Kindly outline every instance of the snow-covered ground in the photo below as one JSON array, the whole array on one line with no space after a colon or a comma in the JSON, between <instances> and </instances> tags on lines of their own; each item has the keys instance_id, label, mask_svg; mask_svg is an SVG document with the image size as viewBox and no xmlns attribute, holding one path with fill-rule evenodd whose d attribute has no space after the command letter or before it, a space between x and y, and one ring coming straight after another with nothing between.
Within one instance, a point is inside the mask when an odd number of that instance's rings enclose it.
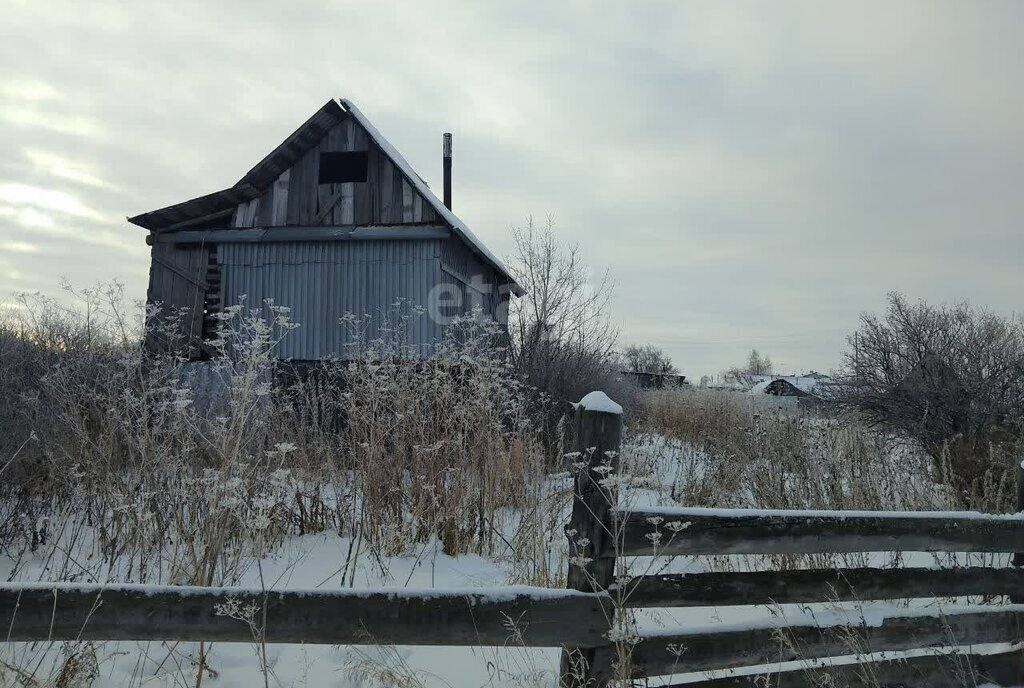
<instances>
[{"instance_id":1,"label":"snow-covered ground","mask_svg":"<svg viewBox=\"0 0 1024 688\"><path fill-rule=\"evenodd\" d=\"M490 686L553 685L559 655L556 649L411 647L382 648L276 644L267 646L270 686L371 686L383 683L368 679L386 667L391 671L418 677L425 686ZM509 582L510 571L500 563L477 556L450 557L441 552L438 543L427 543L408 556L379 559L363 557L354 576L355 588L455 588L503 586ZM260 587L260 568L266 587L274 589L336 589L348 583L340 579L350 545L348 539L324 533L289 538L278 551L247 571L239 586ZM101 667L96 687L195 685L193 665L198 654L197 643L135 643L105 643L97 649ZM209 657L210 668L217 674L204 679L203 685L245 688L264 684L255 645L216 643ZM41 659L37 650L24 643L10 643L0 649L0 659L24 667L20 659ZM36 567L22 572L21 580L41 579L45 563L40 561ZM384 685L420 685L380 675ZM0 557L0 577L7 579L9 563ZM8 672L9 685L17 685Z\"/></svg>"},{"instance_id":2,"label":"snow-covered ground","mask_svg":"<svg viewBox=\"0 0 1024 688\"><path fill-rule=\"evenodd\" d=\"M511 645L503 648L389 647L341 647L279 644L267 646L267 673L262 672L257 645L217 643L208 652L209 669L201 685L248 688L256 686L555 686L559 650L529 649ZM384 557L367 551L352 564L352 541L332 533L288 537L272 554L247 567L237 585L282 589L393 588L448 588L493 587L522 582L522 567L510 550L491 557L445 555L436 540L413 547L403 556ZM906 613L936 614L966 600L921 600L901 603L795 605L644 610L637 613L637 627L644 634L689 629L725 630L736 628L850 620L875 626L883 617ZM99 662L95 687L146 686L196 686L197 643L100 643L94 648ZM625 481L621 503L632 508L673 506L672 487L680 480L702 480L709 469L698 452L687 450L687 457L680 456L680 445L649 437L646 442L627 444L622 456L631 476ZM89 564L89 547L79 544L74 550L50 549L15 570L13 559L0 554L0 579L26 581L51 580L51 571L79 571L74 580L103 582L103 572ZM0 646L0 686L33 685L20 680L13 667L45 677L64 660L65 647L11 643ZM669 560L638 557L628 560L630 573L696 572L713 569L750 569L765 566L764 557L677 557ZM902 558L903 565L934 566L950 562L939 555L912 554ZM852 564L892 565L893 557L889 553L852 557ZM556 537L547 555L555 565L564 565L565 540ZM571 479L565 474L550 479L551 494L567 491ZM563 523L568 519L568 499L563 499L554 518ZM1007 566L1008 556L971 559ZM676 676L676 680L704 678L704 673ZM511 543L514 534L508 531L503 538ZM88 535L75 541L88 544Z\"/></svg>"}]
</instances>

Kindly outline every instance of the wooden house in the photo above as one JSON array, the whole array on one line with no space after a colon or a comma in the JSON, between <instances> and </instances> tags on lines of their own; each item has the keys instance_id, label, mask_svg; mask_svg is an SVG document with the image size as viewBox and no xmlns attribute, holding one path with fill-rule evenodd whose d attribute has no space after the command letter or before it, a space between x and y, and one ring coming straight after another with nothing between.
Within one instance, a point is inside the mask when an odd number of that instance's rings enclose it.
<instances>
[{"instance_id":1,"label":"wooden house","mask_svg":"<svg viewBox=\"0 0 1024 688\"><path fill-rule=\"evenodd\" d=\"M149 336L148 347L166 350L171 340L185 343L190 359L209 354L208 342L218 324L216 314L243 301L250 308L270 301L291 309L291 320L301 325L286 335L275 354L298 362L345 357L349 334L338 322L347 313L380 317L399 300L425 308L427 313L408 322L405 337L420 355L428 356L452 316L478 308L484 315L503 321L509 298L522 292L509 271L450 209L450 136L445 134L445 201L439 200L399 153L349 100L330 100L230 188L129 218L129 222L148 230L152 258L147 299L164 313L185 313L177 322L175 337Z\"/></svg>"}]
</instances>

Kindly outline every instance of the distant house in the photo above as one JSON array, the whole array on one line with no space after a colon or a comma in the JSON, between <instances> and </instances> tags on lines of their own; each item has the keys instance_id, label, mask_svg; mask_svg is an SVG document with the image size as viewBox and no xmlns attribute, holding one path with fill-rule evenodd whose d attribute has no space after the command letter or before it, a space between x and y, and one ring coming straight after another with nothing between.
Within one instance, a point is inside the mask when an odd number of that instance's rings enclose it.
<instances>
[{"instance_id":1,"label":"distant house","mask_svg":"<svg viewBox=\"0 0 1024 688\"><path fill-rule=\"evenodd\" d=\"M823 396L821 392L831 384L831 377L813 371L806 375L794 375L790 376L778 375L751 375L750 377L754 383L748 392L753 395L763 394L780 397L819 398Z\"/></svg>"},{"instance_id":2,"label":"distant house","mask_svg":"<svg viewBox=\"0 0 1024 688\"><path fill-rule=\"evenodd\" d=\"M379 316L401 300L428 309L425 315L409 321L404 337L422 355L428 355L451 317L478 308L486 315L503 321L509 297L523 292L506 267L450 209L450 164L445 165L446 204L437 198L422 179L352 102L343 99L329 101L229 188L129 218L130 222L150 231L146 242L152 246L148 302L161 305L164 313L185 313L171 339L151 334L147 347L166 350L174 339L193 360L205 357L218 323L217 314L245 299L247 307L260 307L266 299L291 309L291 319L301 325L283 339L275 355L296 360L316 360L345 356L349 333L338 321L344 314ZM450 162L450 138L445 137L445 154Z\"/></svg>"},{"instance_id":3,"label":"distant house","mask_svg":"<svg viewBox=\"0 0 1024 688\"><path fill-rule=\"evenodd\" d=\"M656 389L671 388L679 388L688 385L685 375L664 373L639 372L635 371L622 371L623 376L636 382L642 388L652 388Z\"/></svg>"},{"instance_id":4,"label":"distant house","mask_svg":"<svg viewBox=\"0 0 1024 688\"><path fill-rule=\"evenodd\" d=\"M753 395L760 394L765 394L773 396L796 397L807 397L811 394L785 378L780 377L775 379L761 381L754 385L748 392Z\"/></svg>"}]
</instances>

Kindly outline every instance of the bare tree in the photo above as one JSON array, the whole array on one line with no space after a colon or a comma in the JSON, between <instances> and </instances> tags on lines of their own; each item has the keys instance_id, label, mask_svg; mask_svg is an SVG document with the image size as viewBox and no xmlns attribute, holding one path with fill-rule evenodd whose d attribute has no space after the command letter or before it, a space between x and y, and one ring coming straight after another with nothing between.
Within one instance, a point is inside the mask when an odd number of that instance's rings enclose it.
<instances>
[{"instance_id":1,"label":"bare tree","mask_svg":"<svg viewBox=\"0 0 1024 688\"><path fill-rule=\"evenodd\" d=\"M629 372L665 375L677 374L678 370L674 365L671 359L662 349L650 344L644 345L629 345L622 352L621 356L624 367Z\"/></svg>"},{"instance_id":2,"label":"bare tree","mask_svg":"<svg viewBox=\"0 0 1024 688\"><path fill-rule=\"evenodd\" d=\"M760 353L757 349L752 349L748 357L745 372L751 375L769 375L773 373L773 363L769 357Z\"/></svg>"},{"instance_id":3,"label":"bare tree","mask_svg":"<svg viewBox=\"0 0 1024 688\"><path fill-rule=\"evenodd\" d=\"M592 280L589 268L583 260L578 245L558 242L551 219L540 228L530 219L525 228L514 228L515 252L511 262L511 269L526 294L510 304L509 324L513 362L526 382L558 401L576 400L589 391L611 384L613 352L619 331L609 318L609 306L615 284L607 272Z\"/></svg>"},{"instance_id":4,"label":"bare tree","mask_svg":"<svg viewBox=\"0 0 1024 688\"><path fill-rule=\"evenodd\" d=\"M890 293L888 308L884 318L864 313L858 330L848 340L851 348L846 354L844 396L874 423L902 431L919 441L931 455L955 472L954 483L964 489L1001 459L997 457L1021 441L1024 412L1024 321L1004 318L962 303L952 306L933 306L923 302L911 304L900 293Z\"/></svg>"},{"instance_id":5,"label":"bare tree","mask_svg":"<svg viewBox=\"0 0 1024 688\"><path fill-rule=\"evenodd\" d=\"M773 361L767 356L762 354L756 349L752 349L748 356L747 361L744 366L735 367L731 368L723 373L724 380L749 384L751 381L751 375L771 375L773 372Z\"/></svg>"}]
</instances>

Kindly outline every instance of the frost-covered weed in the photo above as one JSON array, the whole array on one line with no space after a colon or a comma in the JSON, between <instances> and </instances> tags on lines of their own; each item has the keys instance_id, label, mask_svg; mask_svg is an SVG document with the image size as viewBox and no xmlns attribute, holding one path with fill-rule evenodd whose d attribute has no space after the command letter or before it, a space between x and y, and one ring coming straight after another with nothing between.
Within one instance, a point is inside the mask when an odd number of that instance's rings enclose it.
<instances>
[{"instance_id":1,"label":"frost-covered weed","mask_svg":"<svg viewBox=\"0 0 1024 688\"><path fill-rule=\"evenodd\" d=\"M494 326L471 316L456 322L429 360L408 360L402 332L416 310L397 303L398 316L365 330L375 338L352 339L359 357L351 361L328 361L303 369L277 360L273 351L295 326L285 308L269 303L226 309L207 361L194 364L169 353L143 354L113 290L105 304L97 293L89 296L89 327L52 301L31 301L16 320L0 320L0 349L17 354L0 359L0 527L0 548L8 578L232 586L243 580L260 558L275 553L286 537L330 529L353 543L338 579L351 585L360 558L369 555L383 566L388 554L408 553L436 541L445 552L517 556L534 552L533 534L545 532L558 507L545 504L544 449L526 412L525 389L503 361ZM178 332L171 319L149 321L166 343ZM211 672L209 653L199 652L192 675ZM36 665L45 647L17 665Z\"/></svg>"}]
</instances>

